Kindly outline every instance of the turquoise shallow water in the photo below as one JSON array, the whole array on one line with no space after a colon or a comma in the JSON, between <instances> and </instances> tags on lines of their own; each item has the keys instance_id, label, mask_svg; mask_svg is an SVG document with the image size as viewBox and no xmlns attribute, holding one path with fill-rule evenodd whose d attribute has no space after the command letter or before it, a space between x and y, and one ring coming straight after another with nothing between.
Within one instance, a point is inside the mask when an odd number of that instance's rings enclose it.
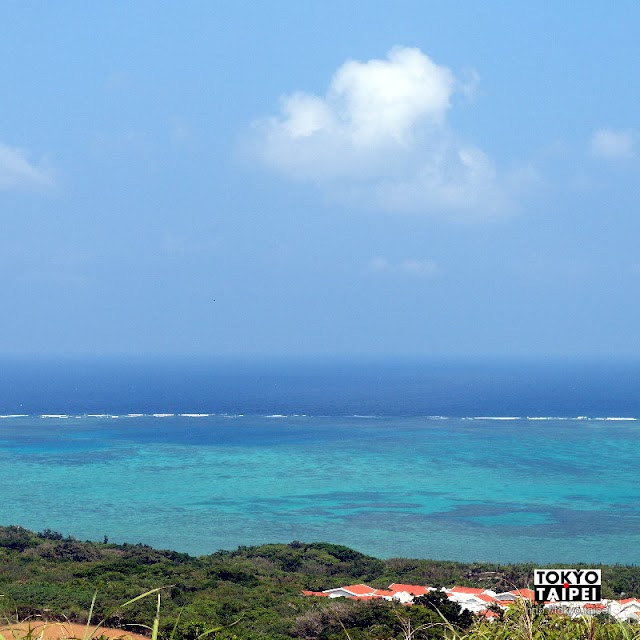
<instances>
[{"instance_id":1,"label":"turquoise shallow water","mask_svg":"<svg viewBox=\"0 0 640 640\"><path fill-rule=\"evenodd\" d=\"M323 540L343 544L380 557L406 556L442 559L502 561L640 563L640 422L586 419L511 420L380 416L376 417L146 416L44 418L36 415L0 419L0 459L4 471L0 499L0 520L38 530L50 528L81 538L144 543L199 554L260 543Z\"/></svg>"}]
</instances>

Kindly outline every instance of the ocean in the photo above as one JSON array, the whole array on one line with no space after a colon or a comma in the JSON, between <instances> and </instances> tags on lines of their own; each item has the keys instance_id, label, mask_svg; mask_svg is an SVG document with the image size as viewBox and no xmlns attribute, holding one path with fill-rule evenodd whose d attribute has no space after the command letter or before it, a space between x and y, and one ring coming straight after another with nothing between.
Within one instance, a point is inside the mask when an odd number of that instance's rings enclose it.
<instances>
[{"instance_id":1,"label":"ocean","mask_svg":"<svg viewBox=\"0 0 640 640\"><path fill-rule=\"evenodd\" d=\"M0 460L3 470L0 495L0 524L15 524L39 531L49 528L80 539L141 543L198 554L269 542L324 541L342 544L379 557L416 557L446 560L550 563L638 563L640 559L640 362L583 361L271 361L16 359L3 361L0 370Z\"/></svg>"}]
</instances>

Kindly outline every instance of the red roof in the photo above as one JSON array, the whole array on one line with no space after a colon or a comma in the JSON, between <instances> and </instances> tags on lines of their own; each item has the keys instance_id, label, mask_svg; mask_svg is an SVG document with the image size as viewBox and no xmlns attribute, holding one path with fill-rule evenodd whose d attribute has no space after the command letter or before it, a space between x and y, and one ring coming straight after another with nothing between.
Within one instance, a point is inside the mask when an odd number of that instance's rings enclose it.
<instances>
[{"instance_id":1,"label":"red roof","mask_svg":"<svg viewBox=\"0 0 640 640\"><path fill-rule=\"evenodd\" d=\"M306 596L311 596L328 597L329 593L324 592L320 592L304 590L301 592Z\"/></svg>"},{"instance_id":2,"label":"red roof","mask_svg":"<svg viewBox=\"0 0 640 640\"><path fill-rule=\"evenodd\" d=\"M605 605L601 603L588 603L584 605L585 610L586 609L595 609L599 610L606 609Z\"/></svg>"},{"instance_id":3,"label":"red roof","mask_svg":"<svg viewBox=\"0 0 640 640\"><path fill-rule=\"evenodd\" d=\"M375 589L364 584L357 584L355 585L349 585L327 590L321 593L307 591L303 591L304 595L316 595L329 596L338 591L343 591L347 593L346 597L360 599L364 598L369 599L373 598L394 597L401 589ZM415 588L415 585L392 585L392 587L403 586L411 586ZM426 587L420 587L425 594L426 592Z\"/></svg>"},{"instance_id":4,"label":"red roof","mask_svg":"<svg viewBox=\"0 0 640 640\"><path fill-rule=\"evenodd\" d=\"M493 597L483 593L478 593L480 594L471 594L485 602L499 602Z\"/></svg>"},{"instance_id":5,"label":"red roof","mask_svg":"<svg viewBox=\"0 0 640 640\"><path fill-rule=\"evenodd\" d=\"M425 586L408 584L392 583L394 584L389 585L389 589L398 592L406 592L412 595L417 596L425 595L429 592L429 588Z\"/></svg>"},{"instance_id":6,"label":"red roof","mask_svg":"<svg viewBox=\"0 0 640 640\"><path fill-rule=\"evenodd\" d=\"M354 595L369 595L373 594L376 590L375 589L364 584L356 584L340 587L338 588L350 593ZM338 589L329 589L328 592L336 591Z\"/></svg>"},{"instance_id":7,"label":"red roof","mask_svg":"<svg viewBox=\"0 0 640 640\"><path fill-rule=\"evenodd\" d=\"M449 590L452 593L459 593L475 595L483 594L485 590L478 588L472 588L456 586Z\"/></svg>"},{"instance_id":8,"label":"red roof","mask_svg":"<svg viewBox=\"0 0 640 640\"><path fill-rule=\"evenodd\" d=\"M636 602L636 601L640 602L640 600L639 600L635 598L625 598L617 601L621 604L627 604L631 602Z\"/></svg>"}]
</instances>

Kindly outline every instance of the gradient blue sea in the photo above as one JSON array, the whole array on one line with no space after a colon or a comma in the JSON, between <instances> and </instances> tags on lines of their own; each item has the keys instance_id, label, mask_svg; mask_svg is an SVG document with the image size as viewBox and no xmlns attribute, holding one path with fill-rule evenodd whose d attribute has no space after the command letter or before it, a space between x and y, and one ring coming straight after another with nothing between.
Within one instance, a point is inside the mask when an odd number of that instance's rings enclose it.
<instances>
[{"instance_id":1,"label":"gradient blue sea","mask_svg":"<svg viewBox=\"0 0 640 640\"><path fill-rule=\"evenodd\" d=\"M353 362L323 361L273 362L18 360L4 360L0 372L0 522L41 530L48 528L83 539L137 542L199 554L270 542L331 541L380 557L404 556L468 561L640 563L640 363L595 361L479 362Z\"/></svg>"}]
</instances>

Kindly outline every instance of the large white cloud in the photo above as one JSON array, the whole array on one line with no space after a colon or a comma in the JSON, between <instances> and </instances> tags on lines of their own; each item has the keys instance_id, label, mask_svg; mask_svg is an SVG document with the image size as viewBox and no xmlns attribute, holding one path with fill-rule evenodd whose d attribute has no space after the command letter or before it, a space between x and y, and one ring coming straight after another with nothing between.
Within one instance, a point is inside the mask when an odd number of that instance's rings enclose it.
<instances>
[{"instance_id":1,"label":"large white cloud","mask_svg":"<svg viewBox=\"0 0 640 640\"><path fill-rule=\"evenodd\" d=\"M455 91L466 92L448 68L438 65L418 49L394 47L384 60L347 61L335 72L324 97L298 91L281 98L279 115L254 121L250 149L253 156L272 169L292 179L310 181L323 187L333 196L365 206L400 212L476 214L482 216L503 212L509 208L508 198L491 161L479 148L459 142L447 123L447 116Z\"/></svg>"},{"instance_id":2,"label":"large white cloud","mask_svg":"<svg viewBox=\"0 0 640 640\"><path fill-rule=\"evenodd\" d=\"M46 167L33 164L28 161L26 152L22 149L10 146L0 143L0 190L38 189L39 188L50 186L53 180L51 173Z\"/></svg>"}]
</instances>

